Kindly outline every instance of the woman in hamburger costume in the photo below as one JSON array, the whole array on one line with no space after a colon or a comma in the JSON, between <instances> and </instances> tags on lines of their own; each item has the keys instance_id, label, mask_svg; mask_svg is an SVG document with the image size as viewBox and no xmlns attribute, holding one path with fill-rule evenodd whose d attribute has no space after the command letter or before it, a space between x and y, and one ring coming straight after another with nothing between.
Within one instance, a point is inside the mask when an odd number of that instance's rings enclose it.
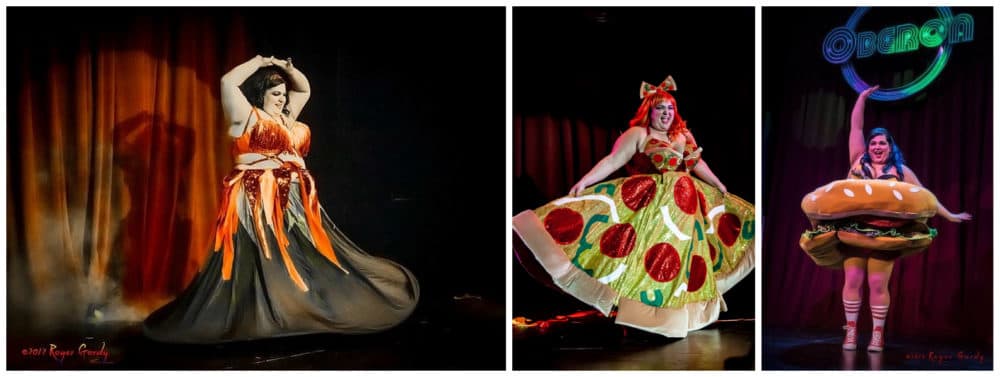
<instances>
[{"instance_id":1,"label":"woman in hamburger costume","mask_svg":"<svg viewBox=\"0 0 1000 377\"><path fill-rule=\"evenodd\" d=\"M873 328L868 352L880 352L884 347L884 325L890 302L888 286L895 259L924 250L936 234L935 230L927 226L926 221L935 214L955 223L971 219L971 215L964 213L954 214L938 202L935 196L923 187L912 170L906 166L900 149L889 132L883 128L874 128L865 139L863 130L865 101L871 93L878 89L877 85L861 92L852 111L849 144L851 167L846 180L836 181L817 189L803 198L802 208L813 224L813 229L805 232L800 239L800 245L818 265L833 268L844 268L845 280L842 295L847 324L843 348L848 351L857 349L857 319L862 300L861 288L867 271L870 304L873 320Z\"/></svg>"}]
</instances>

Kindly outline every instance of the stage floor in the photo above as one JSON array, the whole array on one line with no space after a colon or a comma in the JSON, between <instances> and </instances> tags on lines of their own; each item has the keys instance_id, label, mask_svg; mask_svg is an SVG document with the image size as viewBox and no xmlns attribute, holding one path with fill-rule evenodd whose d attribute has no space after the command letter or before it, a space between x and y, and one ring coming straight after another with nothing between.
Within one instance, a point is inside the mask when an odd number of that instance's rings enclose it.
<instances>
[{"instance_id":1,"label":"stage floor","mask_svg":"<svg viewBox=\"0 0 1000 377\"><path fill-rule=\"evenodd\" d=\"M610 318L571 320L553 324L543 331L515 329L512 355L514 370L754 370L754 322L749 320L716 323L701 330L689 333L686 338L669 338L614 324Z\"/></svg>"},{"instance_id":2,"label":"stage floor","mask_svg":"<svg viewBox=\"0 0 1000 377\"><path fill-rule=\"evenodd\" d=\"M801 330L773 329L764 329L762 336L762 369L767 370L992 370L992 345L983 345L963 344L959 342L931 342L927 340L887 336L886 348L880 353L870 353L866 351L870 333L859 332L859 349L855 351L842 350L843 333Z\"/></svg>"},{"instance_id":3,"label":"stage floor","mask_svg":"<svg viewBox=\"0 0 1000 377\"><path fill-rule=\"evenodd\" d=\"M71 370L82 369L115 370L308 370L505 370L504 304L475 297L456 297L427 310L418 309L406 322L386 332L366 335L341 335L321 334L206 346L176 345L156 343L142 336L140 323L105 323L82 326L76 330L64 330L57 334L20 336L10 334L16 330L8 327L7 351L7 368L13 370ZM103 343L107 354L99 354ZM55 357L49 348L56 346Z\"/></svg>"}]
</instances>

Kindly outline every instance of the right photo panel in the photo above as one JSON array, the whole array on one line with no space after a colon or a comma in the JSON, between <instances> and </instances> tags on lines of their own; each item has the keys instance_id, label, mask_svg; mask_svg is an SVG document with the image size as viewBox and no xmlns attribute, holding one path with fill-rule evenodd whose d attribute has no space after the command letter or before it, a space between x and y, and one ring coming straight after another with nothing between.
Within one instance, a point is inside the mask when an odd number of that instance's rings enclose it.
<instances>
[{"instance_id":1,"label":"right photo panel","mask_svg":"<svg viewBox=\"0 0 1000 377\"><path fill-rule=\"evenodd\" d=\"M763 105L762 144L762 368L770 370L993 370L993 114L992 7L955 7L820 8L764 7L762 14Z\"/></svg>"}]
</instances>

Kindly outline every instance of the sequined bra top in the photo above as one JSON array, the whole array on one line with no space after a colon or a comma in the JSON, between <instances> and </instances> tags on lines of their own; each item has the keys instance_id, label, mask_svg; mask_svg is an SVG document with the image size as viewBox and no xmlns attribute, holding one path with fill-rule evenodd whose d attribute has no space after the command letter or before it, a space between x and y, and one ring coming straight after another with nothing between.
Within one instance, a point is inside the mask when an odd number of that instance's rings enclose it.
<instances>
[{"instance_id":1,"label":"sequined bra top","mask_svg":"<svg viewBox=\"0 0 1000 377\"><path fill-rule=\"evenodd\" d=\"M660 172L675 171L687 171L694 167L700 159L701 155L702 149L689 140L686 144L683 153L672 148L668 142L653 138L650 138L648 142L645 144L643 152L649 156L653 164Z\"/></svg>"},{"instance_id":2,"label":"sequined bra top","mask_svg":"<svg viewBox=\"0 0 1000 377\"><path fill-rule=\"evenodd\" d=\"M276 120L263 118L259 114L258 109L254 107L253 111L257 120L251 131L247 132L248 127L244 128L243 134L234 140L232 151L234 156L245 153L255 153L273 157L285 152L305 156L309 151L311 133L308 126L295 120L288 128Z\"/></svg>"},{"instance_id":3,"label":"sequined bra top","mask_svg":"<svg viewBox=\"0 0 1000 377\"><path fill-rule=\"evenodd\" d=\"M850 171L850 178L859 179L872 179L889 180L902 181L902 178L897 174L882 174L877 177L873 174L877 171L868 163L862 163L860 160L854 165ZM891 171L898 173L894 167Z\"/></svg>"}]
</instances>

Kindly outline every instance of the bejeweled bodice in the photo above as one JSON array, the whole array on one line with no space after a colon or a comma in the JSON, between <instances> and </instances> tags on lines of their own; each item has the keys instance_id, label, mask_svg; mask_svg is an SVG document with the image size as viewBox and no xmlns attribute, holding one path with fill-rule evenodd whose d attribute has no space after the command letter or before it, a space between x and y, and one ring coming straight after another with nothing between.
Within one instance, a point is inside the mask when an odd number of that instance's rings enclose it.
<instances>
[{"instance_id":1,"label":"bejeweled bodice","mask_svg":"<svg viewBox=\"0 0 1000 377\"><path fill-rule=\"evenodd\" d=\"M308 152L311 134L308 126L298 121L290 121L288 128L275 120L262 118L255 108L254 111L258 119L250 132L245 132L239 137L234 140L233 149L233 156L245 153L256 153L268 156L275 156L285 152L305 156Z\"/></svg>"},{"instance_id":2,"label":"bejeweled bodice","mask_svg":"<svg viewBox=\"0 0 1000 377\"><path fill-rule=\"evenodd\" d=\"M678 171L687 171L694 167L699 161L701 156L702 148L698 147L692 142L686 143L683 152L674 149L668 142L653 138L650 138L648 142L645 144L643 152L649 157L653 164L659 172Z\"/></svg>"}]
</instances>

